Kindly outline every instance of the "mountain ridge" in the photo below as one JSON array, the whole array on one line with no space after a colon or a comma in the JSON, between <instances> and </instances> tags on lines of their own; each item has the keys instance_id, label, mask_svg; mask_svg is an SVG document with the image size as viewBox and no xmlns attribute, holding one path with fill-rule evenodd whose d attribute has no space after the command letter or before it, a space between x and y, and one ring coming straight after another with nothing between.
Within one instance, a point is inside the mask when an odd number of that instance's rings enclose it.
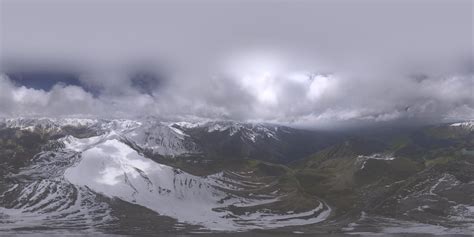
<instances>
[{"instance_id":1,"label":"mountain ridge","mask_svg":"<svg viewBox=\"0 0 474 237\"><path fill-rule=\"evenodd\" d=\"M314 233L390 233L394 231L405 233L417 233L421 230L437 234L464 234L472 232L474 216L474 164L474 131L464 124L443 124L404 130L369 131L365 133L335 135L275 126L224 121L199 123L119 120L43 120L13 119L0 124L0 175L5 178L0 181L0 223L14 223L17 228L35 227L39 223L57 228L97 228L108 233L128 231L117 225L135 226L143 231L182 233L228 230L247 233L255 230ZM148 224L139 213L147 213L146 217L165 224L156 228L157 223ZM188 215L187 210L205 216ZM179 205L187 208L174 211ZM134 219L129 223L128 215L132 215ZM439 227L432 223L447 223Z\"/></svg>"}]
</instances>

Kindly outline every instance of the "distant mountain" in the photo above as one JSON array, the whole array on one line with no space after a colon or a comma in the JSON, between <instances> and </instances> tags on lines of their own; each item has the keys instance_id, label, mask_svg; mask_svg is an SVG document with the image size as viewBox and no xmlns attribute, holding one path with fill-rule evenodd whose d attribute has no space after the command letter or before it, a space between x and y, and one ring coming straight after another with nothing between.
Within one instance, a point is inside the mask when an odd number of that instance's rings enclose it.
<instances>
[{"instance_id":1,"label":"distant mountain","mask_svg":"<svg viewBox=\"0 0 474 237\"><path fill-rule=\"evenodd\" d=\"M112 133L116 134L136 149L150 156L159 158L186 157L192 156L207 159L236 159L246 158L278 162L287 162L301 158L335 142L337 138L326 133L300 130L278 125L264 124L244 123L229 121L217 121L196 123L180 122L163 122L152 119L142 120L120 120L86 119L15 118L0 120L0 127L13 128L50 136L56 138L64 136L85 137Z\"/></svg>"},{"instance_id":2,"label":"distant mountain","mask_svg":"<svg viewBox=\"0 0 474 237\"><path fill-rule=\"evenodd\" d=\"M20 119L4 119L0 132L3 136L0 145L1 175L5 178L0 181L0 223L13 223L21 228L34 228L47 225L56 227L67 226L71 228L99 228L121 222L124 216L112 214L126 208L135 210L138 206L175 220L172 228L181 228L232 231L241 231L253 229L268 229L317 223L325 220L331 214L331 209L324 201L300 192L296 182L287 178L291 171L283 166L247 159L222 160L225 166L217 172L206 175L194 175L176 167L158 163L146 156L148 152L173 160L178 157L203 152L195 141L203 141L196 134L210 134L217 133L221 136L237 137L245 142L259 142L273 135L277 139L279 128L270 126L215 122L211 123L181 126L176 123L164 123L155 121L56 119ZM88 137L82 131L80 137L75 135L78 130L91 132ZM18 153L22 153L22 162L16 162ZM124 203L117 205L117 199ZM225 124L230 128L219 127ZM42 217L35 222L37 215Z\"/></svg>"},{"instance_id":3,"label":"distant mountain","mask_svg":"<svg viewBox=\"0 0 474 237\"><path fill-rule=\"evenodd\" d=\"M243 123L226 121L209 122L192 124L186 123L175 123L170 126L179 129L192 138L206 156L215 159L245 158L262 160L280 163L284 163L299 159L308 155L337 141L337 137L328 133L295 129L283 126L268 124Z\"/></svg>"},{"instance_id":4,"label":"distant mountain","mask_svg":"<svg viewBox=\"0 0 474 237\"><path fill-rule=\"evenodd\" d=\"M450 124L451 127L458 127L462 129L469 130L471 131L474 130L474 121L465 121L467 122L462 122Z\"/></svg>"}]
</instances>

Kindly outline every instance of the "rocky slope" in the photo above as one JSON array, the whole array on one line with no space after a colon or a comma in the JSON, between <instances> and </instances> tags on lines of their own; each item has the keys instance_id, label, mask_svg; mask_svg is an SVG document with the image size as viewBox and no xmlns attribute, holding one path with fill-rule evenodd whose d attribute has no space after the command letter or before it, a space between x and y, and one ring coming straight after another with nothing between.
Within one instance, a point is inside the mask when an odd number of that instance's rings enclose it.
<instances>
[{"instance_id":1,"label":"rocky slope","mask_svg":"<svg viewBox=\"0 0 474 237\"><path fill-rule=\"evenodd\" d=\"M89 137L113 132L120 136L136 149L150 156L164 158L194 156L209 159L249 158L277 162L286 162L306 156L337 141L335 137L325 133L293 129L288 127L266 124L243 123L228 121L218 121L193 123L181 122L161 122L154 119L133 120L75 119L28 118L0 119L0 127L16 129L27 131L51 138L58 138L70 135L76 137Z\"/></svg>"}]
</instances>

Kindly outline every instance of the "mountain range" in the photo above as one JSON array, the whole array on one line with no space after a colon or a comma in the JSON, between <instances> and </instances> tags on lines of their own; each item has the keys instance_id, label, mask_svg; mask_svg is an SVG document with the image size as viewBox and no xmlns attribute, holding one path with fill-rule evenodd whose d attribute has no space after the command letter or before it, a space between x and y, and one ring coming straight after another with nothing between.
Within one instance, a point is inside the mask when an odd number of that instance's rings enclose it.
<instances>
[{"instance_id":1,"label":"mountain range","mask_svg":"<svg viewBox=\"0 0 474 237\"><path fill-rule=\"evenodd\" d=\"M0 234L23 233L40 229L52 232L66 230L81 234L102 233L115 234L202 233L213 234L236 233L272 234L276 233L305 234L389 234L396 233L451 234L470 235L474 230L474 122L469 121L404 128L369 129L364 131L338 132L306 130L271 124L228 121L182 122L166 122L151 118L138 120L114 119L39 118L5 118L0 120L0 176Z\"/></svg>"}]
</instances>

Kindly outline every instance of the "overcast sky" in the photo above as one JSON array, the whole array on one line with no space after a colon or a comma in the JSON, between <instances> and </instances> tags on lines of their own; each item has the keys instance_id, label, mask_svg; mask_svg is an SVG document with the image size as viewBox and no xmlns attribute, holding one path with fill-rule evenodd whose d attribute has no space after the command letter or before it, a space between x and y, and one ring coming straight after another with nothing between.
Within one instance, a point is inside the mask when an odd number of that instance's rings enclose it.
<instances>
[{"instance_id":1,"label":"overcast sky","mask_svg":"<svg viewBox=\"0 0 474 237\"><path fill-rule=\"evenodd\" d=\"M436 122L474 118L473 39L473 2L469 0L415 1L337 1L304 0L288 1L231 0L215 1L123 1L102 0L98 1L0 0L1 17L0 54L0 116L34 115L41 116L72 116L127 117L154 115L171 119L226 119L276 122L300 126L321 127L391 122ZM20 76L29 71L30 76Z\"/></svg>"}]
</instances>

